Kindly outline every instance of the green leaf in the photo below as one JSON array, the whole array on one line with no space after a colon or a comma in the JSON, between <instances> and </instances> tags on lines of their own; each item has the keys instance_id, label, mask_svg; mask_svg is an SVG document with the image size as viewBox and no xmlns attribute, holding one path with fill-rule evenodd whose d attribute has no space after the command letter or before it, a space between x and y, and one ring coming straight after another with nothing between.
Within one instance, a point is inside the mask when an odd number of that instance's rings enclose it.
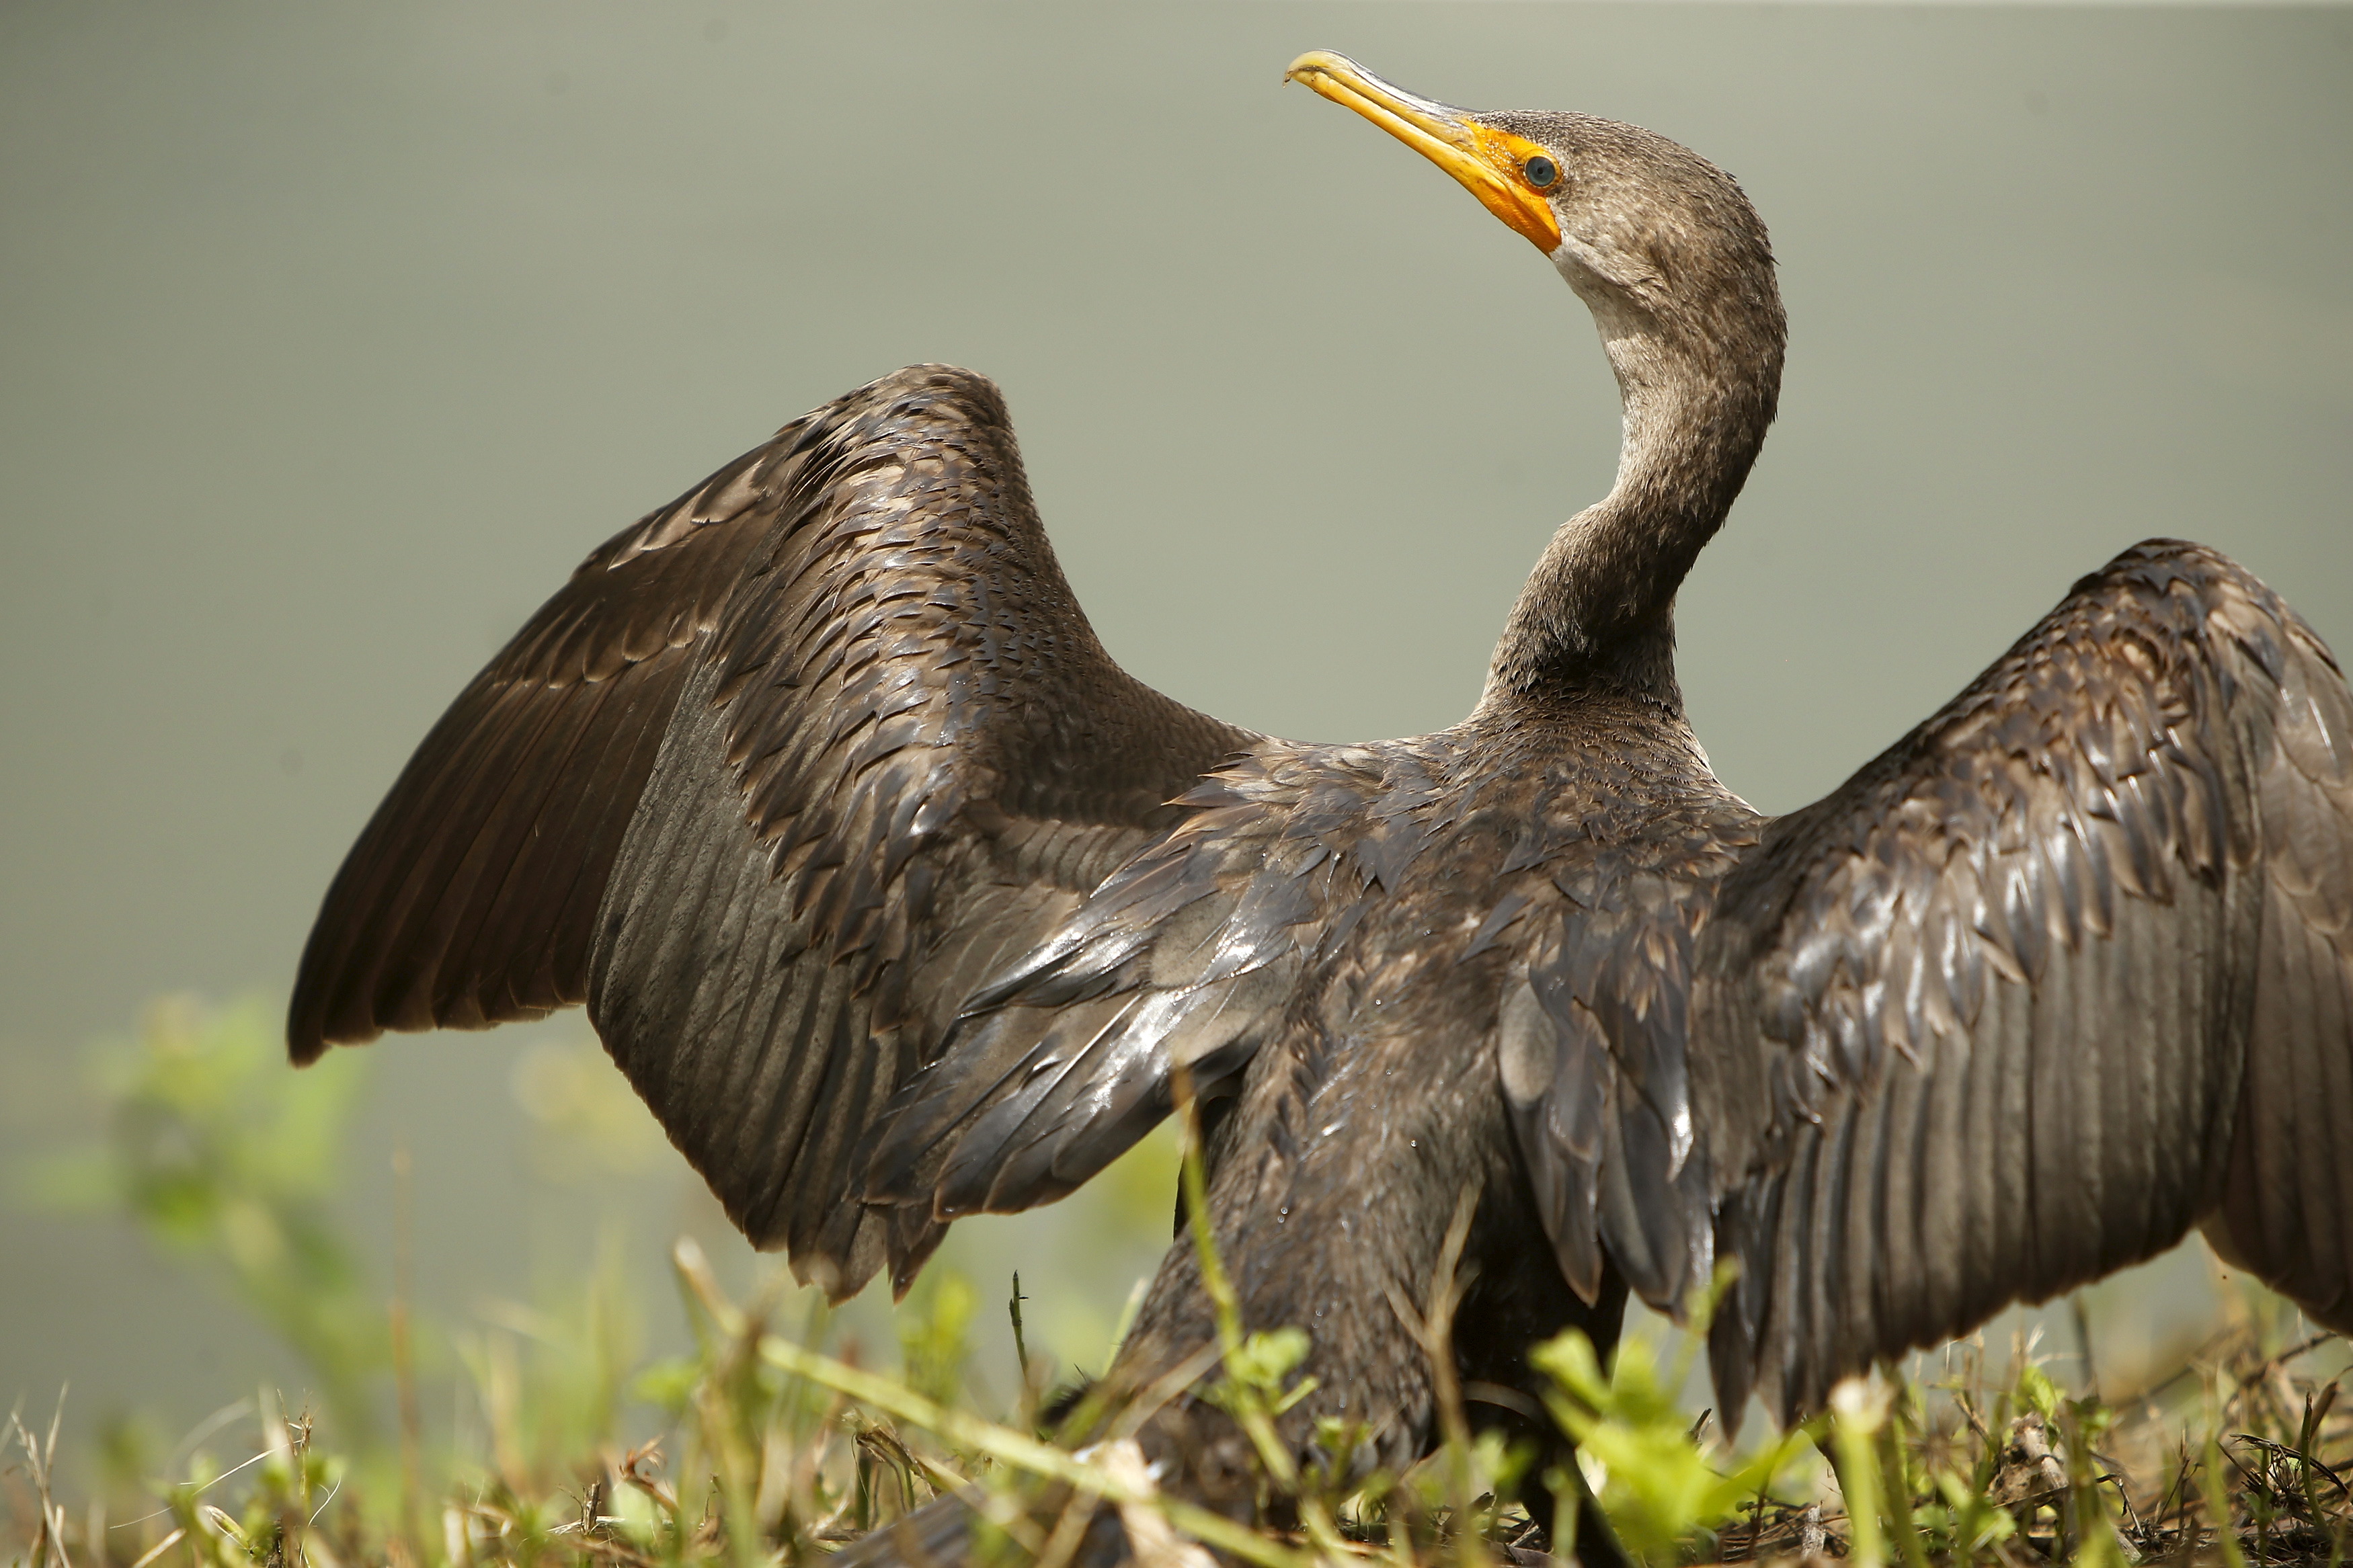
<instances>
[{"instance_id":1,"label":"green leaf","mask_svg":"<svg viewBox=\"0 0 2353 1568\"><path fill-rule=\"evenodd\" d=\"M2016 1374L2016 1392L2020 1400L2032 1409L2048 1424L2054 1422L2062 1396L2059 1389L2041 1367L2030 1362L2022 1362Z\"/></svg>"},{"instance_id":2,"label":"green leaf","mask_svg":"<svg viewBox=\"0 0 2353 1568\"><path fill-rule=\"evenodd\" d=\"M1305 1360L1312 1342L1303 1330L1288 1326L1270 1331L1255 1331L1247 1335L1239 1350L1227 1360L1227 1374L1237 1383L1269 1394L1280 1394L1283 1379Z\"/></svg>"}]
</instances>

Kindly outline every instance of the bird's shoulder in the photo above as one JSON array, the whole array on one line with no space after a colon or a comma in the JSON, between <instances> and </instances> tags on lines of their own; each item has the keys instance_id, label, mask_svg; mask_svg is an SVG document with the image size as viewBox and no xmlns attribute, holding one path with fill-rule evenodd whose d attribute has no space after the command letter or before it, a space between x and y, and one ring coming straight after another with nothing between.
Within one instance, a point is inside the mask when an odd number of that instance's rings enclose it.
<instances>
[{"instance_id":1,"label":"bird's shoulder","mask_svg":"<svg viewBox=\"0 0 2353 1568\"><path fill-rule=\"evenodd\" d=\"M1213 882L1263 920L1293 922L1313 932L1316 954L1336 962L1447 973L1495 952L1503 964L1574 970L1580 993L1607 984L1612 958L1634 967L1662 940L1684 950L1707 916L1713 888L1757 847L1767 821L1723 785L1679 715L1642 703L1594 700L1547 724L1495 724L1481 714L1448 730L1405 739L1343 745L1264 741L1208 776L1185 798L1193 815L1109 881L1073 925L1107 918L1156 924L1169 906L1130 904L1113 895L1124 885L1157 881L1180 858L1195 866L1192 883L1205 897ZM1683 967L1648 964L1645 984Z\"/></svg>"}]
</instances>

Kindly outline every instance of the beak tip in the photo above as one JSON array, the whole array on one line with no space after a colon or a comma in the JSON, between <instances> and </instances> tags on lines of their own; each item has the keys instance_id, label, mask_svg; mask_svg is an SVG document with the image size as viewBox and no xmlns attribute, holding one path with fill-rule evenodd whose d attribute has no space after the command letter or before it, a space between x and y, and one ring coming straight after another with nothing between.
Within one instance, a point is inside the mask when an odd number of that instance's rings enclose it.
<instances>
[{"instance_id":1,"label":"beak tip","mask_svg":"<svg viewBox=\"0 0 2353 1568\"><path fill-rule=\"evenodd\" d=\"M1324 50L1309 50L1296 57L1286 68L1282 79L1285 82L1299 81L1311 75L1328 74L1334 63L1343 58Z\"/></svg>"}]
</instances>

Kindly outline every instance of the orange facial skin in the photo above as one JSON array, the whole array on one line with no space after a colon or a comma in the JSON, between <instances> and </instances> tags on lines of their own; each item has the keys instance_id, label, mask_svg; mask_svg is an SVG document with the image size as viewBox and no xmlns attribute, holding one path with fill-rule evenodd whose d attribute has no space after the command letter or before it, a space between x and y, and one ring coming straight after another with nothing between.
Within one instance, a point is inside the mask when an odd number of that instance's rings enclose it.
<instances>
[{"instance_id":1,"label":"orange facial skin","mask_svg":"<svg viewBox=\"0 0 2353 1568\"><path fill-rule=\"evenodd\" d=\"M1503 222L1549 256L1562 243L1557 223L1544 193L1529 183L1524 168L1529 160L1547 151L1525 138L1474 121L1461 111L1418 97L1373 76L1345 57L1319 49L1298 57L1284 76L1356 112L1424 154L1460 182Z\"/></svg>"}]
</instances>

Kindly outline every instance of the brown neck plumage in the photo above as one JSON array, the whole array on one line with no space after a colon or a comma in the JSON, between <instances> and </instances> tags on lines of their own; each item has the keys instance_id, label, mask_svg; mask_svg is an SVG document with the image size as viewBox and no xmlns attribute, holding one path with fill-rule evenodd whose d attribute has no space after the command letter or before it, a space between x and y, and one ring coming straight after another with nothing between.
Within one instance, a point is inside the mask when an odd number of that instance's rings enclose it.
<instances>
[{"instance_id":1,"label":"brown neck plumage","mask_svg":"<svg viewBox=\"0 0 2353 1568\"><path fill-rule=\"evenodd\" d=\"M1578 288L1592 309L1621 390L1624 434L1617 479L1609 495L1559 527L1514 604L1493 658L1482 708L1599 684L1627 689L1680 709L1672 661L1674 595L1702 548L1718 530L1749 471L1775 411L1784 347L1781 311L1768 279L1738 310L1669 325L1600 291Z\"/></svg>"}]
</instances>

